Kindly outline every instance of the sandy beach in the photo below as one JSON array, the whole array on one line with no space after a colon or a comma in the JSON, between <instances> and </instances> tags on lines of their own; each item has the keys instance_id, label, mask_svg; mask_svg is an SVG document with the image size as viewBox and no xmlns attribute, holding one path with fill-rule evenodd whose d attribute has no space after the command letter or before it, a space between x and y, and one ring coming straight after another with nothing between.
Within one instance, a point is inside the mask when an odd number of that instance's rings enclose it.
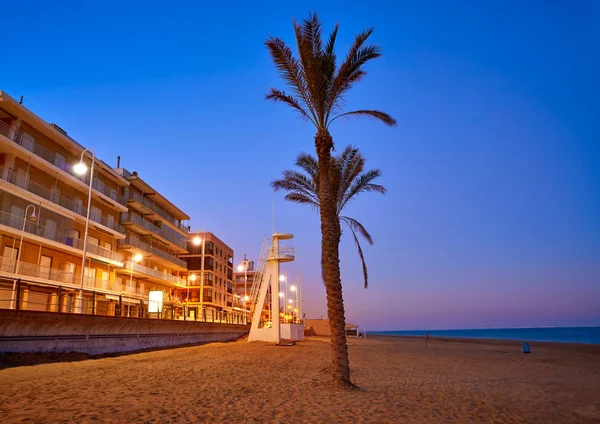
<instances>
[{"instance_id":1,"label":"sandy beach","mask_svg":"<svg viewBox=\"0 0 600 424\"><path fill-rule=\"evenodd\" d=\"M531 343L532 355L522 355L520 342L431 339L427 350L422 339L376 336L365 340L349 338L349 349L354 382L361 388L354 391L341 391L329 385L330 377L323 369L329 364L329 345L326 339L310 338L292 347L279 347L263 343L232 342L211 344L76 362L42 364L0 370L0 415L3 423L26 422L237 422L287 422L342 423L348 422L417 423L455 422L460 423L600 423L600 346Z\"/></svg>"}]
</instances>

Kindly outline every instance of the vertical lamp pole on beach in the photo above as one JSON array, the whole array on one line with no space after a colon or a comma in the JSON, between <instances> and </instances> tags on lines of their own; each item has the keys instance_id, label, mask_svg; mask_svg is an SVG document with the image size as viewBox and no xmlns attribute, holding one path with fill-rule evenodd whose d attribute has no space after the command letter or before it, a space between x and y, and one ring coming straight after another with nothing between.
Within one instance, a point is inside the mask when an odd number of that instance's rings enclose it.
<instances>
[{"instance_id":1,"label":"vertical lamp pole on beach","mask_svg":"<svg viewBox=\"0 0 600 424\"><path fill-rule=\"evenodd\" d=\"M78 297L78 304L76 308L77 312L83 313L83 291L85 275L85 268L88 239L88 233L90 217L91 204L93 177L95 158L95 153L92 149L86 148L81 154L80 162L74 165L73 168L74 172L79 175L85 175L87 172L87 166L84 161L84 155L87 151L91 155L92 161L89 181L88 200L86 219L83 251L80 289Z\"/></svg>"},{"instance_id":2,"label":"vertical lamp pole on beach","mask_svg":"<svg viewBox=\"0 0 600 424\"><path fill-rule=\"evenodd\" d=\"M201 318L205 318L203 311L204 308L203 303L203 297L204 275L204 258L205 252L206 236L206 232L204 232L203 241L198 235L193 239L193 243L196 247L202 244L201 255L201 260L200 283L200 312Z\"/></svg>"},{"instance_id":3,"label":"vertical lamp pole on beach","mask_svg":"<svg viewBox=\"0 0 600 424\"><path fill-rule=\"evenodd\" d=\"M280 282L285 282L285 286L284 290L280 290L280 295L283 299L283 304L284 322L286 322L287 316L287 304L288 306L287 299L287 276L284 274L280 274L279 278Z\"/></svg>"},{"instance_id":4,"label":"vertical lamp pole on beach","mask_svg":"<svg viewBox=\"0 0 600 424\"><path fill-rule=\"evenodd\" d=\"M244 292L243 301L245 314L249 313L249 309L247 303L249 299L249 297L247 293L247 277L248 263L247 258L245 253L244 256L243 264L242 264L238 266L238 272L244 271Z\"/></svg>"},{"instance_id":5,"label":"vertical lamp pole on beach","mask_svg":"<svg viewBox=\"0 0 600 424\"><path fill-rule=\"evenodd\" d=\"M292 313L292 322L294 322L297 320L295 319L294 318L294 314L297 313L298 309L297 310L298 304L297 306L298 301L297 294L297 288L294 284L290 287L290 291L294 292L295 296Z\"/></svg>"},{"instance_id":6,"label":"vertical lamp pole on beach","mask_svg":"<svg viewBox=\"0 0 600 424\"><path fill-rule=\"evenodd\" d=\"M143 255L139 253L134 253L136 254L132 254L131 261L130 280L130 282L129 287L131 291L132 285L132 278L134 265L134 261L137 263L141 262L143 258Z\"/></svg>"},{"instance_id":7,"label":"vertical lamp pole on beach","mask_svg":"<svg viewBox=\"0 0 600 424\"><path fill-rule=\"evenodd\" d=\"M16 262L15 274L19 274L20 262L20 257L22 249L24 232L25 232L25 226L28 220L32 222L37 222L37 217L35 213L35 205L31 204L26 207L24 213L23 222L21 234L19 247L17 255ZM10 309L14 308L15 297L16 283L16 279L13 283L13 287L11 297ZM34 209L28 219L27 213L30 207Z\"/></svg>"}]
</instances>

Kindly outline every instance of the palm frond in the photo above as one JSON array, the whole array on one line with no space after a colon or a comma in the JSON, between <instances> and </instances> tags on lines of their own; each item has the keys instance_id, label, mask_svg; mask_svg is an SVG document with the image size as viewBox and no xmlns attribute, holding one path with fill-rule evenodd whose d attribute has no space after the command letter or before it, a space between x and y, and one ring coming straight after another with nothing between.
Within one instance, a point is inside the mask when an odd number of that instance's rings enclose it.
<instances>
[{"instance_id":1,"label":"palm frond","mask_svg":"<svg viewBox=\"0 0 600 424\"><path fill-rule=\"evenodd\" d=\"M362 174L352 181L352 183L348 189L344 194L341 204L342 209L356 196L360 193L367 192L377 192L383 194L387 193L387 189L381 185L370 183L376 178L380 177L382 174L379 169L374 169Z\"/></svg>"},{"instance_id":2,"label":"palm frond","mask_svg":"<svg viewBox=\"0 0 600 424\"><path fill-rule=\"evenodd\" d=\"M288 194L284 197L287 200L295 203L306 204L312 207L317 210L319 209L319 204L313 200L313 199L306 195L301 193L293 192Z\"/></svg>"},{"instance_id":3,"label":"palm frond","mask_svg":"<svg viewBox=\"0 0 600 424\"><path fill-rule=\"evenodd\" d=\"M314 110L316 121L319 126L324 126L322 117L324 108L323 95L321 88L321 72L320 60L322 53L322 40L321 36L322 32L320 22L316 13L312 13L308 18L303 20L302 25L298 24L294 21L294 25L301 67L302 67L307 90L310 96L311 104Z\"/></svg>"},{"instance_id":4,"label":"palm frond","mask_svg":"<svg viewBox=\"0 0 600 424\"><path fill-rule=\"evenodd\" d=\"M340 221L344 221L352 230L357 232L364 238L365 238L370 245L374 244L373 240L370 234L361 223L354 219L350 217L344 216L340 216Z\"/></svg>"},{"instance_id":5,"label":"palm frond","mask_svg":"<svg viewBox=\"0 0 600 424\"><path fill-rule=\"evenodd\" d=\"M271 184L275 191L282 190L288 191L290 193L296 193L309 199L317 205L319 204L318 192L318 188L312 179L295 171L287 170L283 172L283 178L279 180L274 180Z\"/></svg>"},{"instance_id":6,"label":"palm frond","mask_svg":"<svg viewBox=\"0 0 600 424\"><path fill-rule=\"evenodd\" d=\"M329 114L340 105L344 95L360 78L366 74L361 67L368 61L376 58L381 55L381 48L377 45L362 47L375 28L369 28L356 36L354 41L348 52L347 56L340 66L332 82L331 93L328 106L329 110L326 119L329 120Z\"/></svg>"},{"instance_id":7,"label":"palm frond","mask_svg":"<svg viewBox=\"0 0 600 424\"><path fill-rule=\"evenodd\" d=\"M387 113L375 110L358 110L356 111L348 112L340 114L335 117L329 121L329 125L334 121L339 118L344 117L367 116L371 118L377 119L383 122L389 126L394 126L397 124L395 119L394 119Z\"/></svg>"},{"instance_id":8,"label":"palm frond","mask_svg":"<svg viewBox=\"0 0 600 424\"><path fill-rule=\"evenodd\" d=\"M315 185L318 188L319 171L318 166L318 160L314 156L304 153L300 153L296 159L295 165L301 168L312 178Z\"/></svg>"},{"instance_id":9,"label":"palm frond","mask_svg":"<svg viewBox=\"0 0 600 424\"><path fill-rule=\"evenodd\" d=\"M265 43L280 75L286 83L302 101L309 113L311 113L314 120L316 120L310 99L310 94L306 86L306 80L303 68L298 60L294 56L291 50L283 41L278 38L270 37Z\"/></svg>"},{"instance_id":10,"label":"palm frond","mask_svg":"<svg viewBox=\"0 0 600 424\"><path fill-rule=\"evenodd\" d=\"M352 226L353 225L348 224L347 217L340 217L340 219L344 220L348 225L352 233L358 252L361 262L363 270L364 284L364 288L367 289L368 287L368 273L364 255L357 236Z\"/></svg>"},{"instance_id":11,"label":"palm frond","mask_svg":"<svg viewBox=\"0 0 600 424\"><path fill-rule=\"evenodd\" d=\"M296 98L285 94L285 92L278 90L272 87L270 91L265 97L267 100L271 100L275 102L282 102L287 104L297 111L301 116L301 117L310 121L315 125L315 122L302 107Z\"/></svg>"}]
</instances>

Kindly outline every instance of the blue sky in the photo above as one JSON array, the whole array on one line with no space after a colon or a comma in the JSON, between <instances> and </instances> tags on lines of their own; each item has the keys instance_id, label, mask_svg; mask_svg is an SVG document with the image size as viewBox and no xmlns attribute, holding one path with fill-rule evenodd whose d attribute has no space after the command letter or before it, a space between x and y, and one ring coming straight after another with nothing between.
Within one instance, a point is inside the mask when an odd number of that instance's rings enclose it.
<instances>
[{"instance_id":1,"label":"blue sky","mask_svg":"<svg viewBox=\"0 0 600 424\"><path fill-rule=\"evenodd\" d=\"M362 290L361 268L348 233L341 246L342 274L348 321L373 329L446 328L600 324L600 79L600 8L596 2L326 2L236 2L204 4L193 2L23 2L2 6L10 30L5 32L0 69L0 88L49 121L57 123L82 144L94 148L100 158L114 165L119 154L124 167L141 175L193 217L192 228L211 230L235 249L236 257L256 258L263 238L270 234L272 201L276 202L275 230L294 233L298 260L284 269L291 275L303 272L306 314L310 317L326 316L324 291L319 275L319 229L317 213L283 201L283 193L273 193L268 183L290 166L299 151L312 151L314 130L284 106L265 102L264 95L271 86L283 88L263 44L270 34L293 44L292 18L300 19L317 10L327 32L339 21L338 55L343 56L355 33L374 25L373 42L382 45L385 55L367 66L368 75L347 98L347 109L377 108L394 115L399 125L392 129L370 120L338 121L331 131L339 148L353 143L367 155L367 166L381 168L388 195L365 194L349 206L347 213L361 221L373 234L375 246L364 246L370 272L370 289Z\"/></svg>"}]
</instances>

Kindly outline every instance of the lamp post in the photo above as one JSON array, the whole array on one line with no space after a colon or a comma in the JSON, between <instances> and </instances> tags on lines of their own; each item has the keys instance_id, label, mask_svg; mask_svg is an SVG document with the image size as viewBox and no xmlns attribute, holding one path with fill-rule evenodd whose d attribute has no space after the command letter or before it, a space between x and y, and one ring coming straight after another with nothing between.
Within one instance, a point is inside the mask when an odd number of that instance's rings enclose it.
<instances>
[{"instance_id":1,"label":"lamp post","mask_svg":"<svg viewBox=\"0 0 600 424\"><path fill-rule=\"evenodd\" d=\"M193 239L193 243L196 247L202 244L201 255L200 289L200 311L201 317L204 317L203 308L203 296L204 274L204 260L206 240L206 232L204 232L202 240L198 235Z\"/></svg>"},{"instance_id":2,"label":"lamp post","mask_svg":"<svg viewBox=\"0 0 600 424\"><path fill-rule=\"evenodd\" d=\"M188 286L186 298L186 302L189 302L190 286L190 281L193 282L195 282L197 278L195 274L190 274L188 284Z\"/></svg>"},{"instance_id":3,"label":"lamp post","mask_svg":"<svg viewBox=\"0 0 600 424\"><path fill-rule=\"evenodd\" d=\"M294 307L293 312L295 312L297 311L298 301L298 294L297 289L295 285L293 285L290 287L290 291L294 292L295 296L294 303ZM293 314L292 315L293 317Z\"/></svg>"},{"instance_id":4,"label":"lamp post","mask_svg":"<svg viewBox=\"0 0 600 424\"><path fill-rule=\"evenodd\" d=\"M131 261L130 278L130 282L129 287L131 291L132 285L132 278L134 265L134 261L137 263L141 262L143 258L143 255L139 253L134 253L136 254L132 254Z\"/></svg>"},{"instance_id":5,"label":"lamp post","mask_svg":"<svg viewBox=\"0 0 600 424\"><path fill-rule=\"evenodd\" d=\"M20 257L22 249L23 239L24 234L25 230L25 226L28 219L32 222L37 221L37 217L35 213L35 205L31 204L26 207L24 213L23 222L21 234L19 247L17 255L16 262L15 274L19 274L20 262ZM13 287L11 296L11 300L10 309L13 309L15 300L16 280L13 283ZM29 218L27 217L27 213L30 208L34 209Z\"/></svg>"},{"instance_id":6,"label":"lamp post","mask_svg":"<svg viewBox=\"0 0 600 424\"><path fill-rule=\"evenodd\" d=\"M89 183L87 212L86 217L84 241L82 262L80 290L78 297L78 308L79 312L83 313L83 291L85 275L85 268L87 249L88 237L89 221L91 206L92 189L95 158L95 153L92 149L86 148L81 154L80 162L74 165L73 168L74 172L79 175L85 175L87 172L87 166L84 161L84 154L87 152L91 154L92 160Z\"/></svg>"},{"instance_id":7,"label":"lamp post","mask_svg":"<svg viewBox=\"0 0 600 424\"><path fill-rule=\"evenodd\" d=\"M280 289L280 293L284 293L283 299L284 303L284 305L287 305L287 277L285 274L281 274L279 277L280 282L285 282L285 289L281 291ZM284 309L284 314L286 311L284 307Z\"/></svg>"},{"instance_id":8,"label":"lamp post","mask_svg":"<svg viewBox=\"0 0 600 424\"><path fill-rule=\"evenodd\" d=\"M243 302L245 314L249 312L249 309L247 303L249 299L249 297L247 293L247 279L248 261L245 253L244 256L243 264L241 264L237 267L238 271L239 272L244 271L244 291Z\"/></svg>"}]
</instances>

